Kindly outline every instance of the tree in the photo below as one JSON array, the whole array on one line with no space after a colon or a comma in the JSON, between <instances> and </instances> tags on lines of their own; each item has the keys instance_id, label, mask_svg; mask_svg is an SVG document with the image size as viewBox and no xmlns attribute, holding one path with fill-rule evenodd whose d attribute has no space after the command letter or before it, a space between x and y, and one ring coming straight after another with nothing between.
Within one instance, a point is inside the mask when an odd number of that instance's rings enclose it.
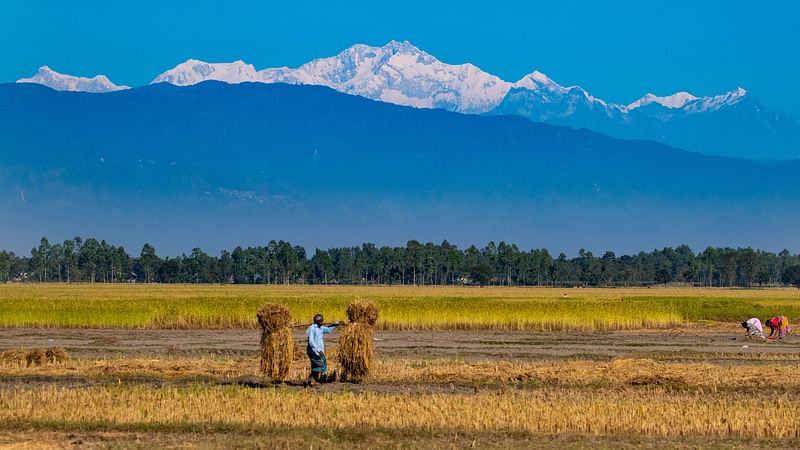
<instances>
[{"instance_id":1,"label":"tree","mask_svg":"<svg viewBox=\"0 0 800 450\"><path fill-rule=\"evenodd\" d=\"M673 280L671 271L665 267L660 267L655 274L655 282L665 285Z\"/></svg>"},{"instance_id":2,"label":"tree","mask_svg":"<svg viewBox=\"0 0 800 450\"><path fill-rule=\"evenodd\" d=\"M42 237L38 248L33 248L31 251L31 267L33 272L38 273L40 282L44 282L48 281L48 272L49 260L51 251L49 242L46 237Z\"/></svg>"},{"instance_id":3,"label":"tree","mask_svg":"<svg viewBox=\"0 0 800 450\"><path fill-rule=\"evenodd\" d=\"M617 267L617 263L615 254L611 251L606 251L601 259L600 264L600 269L601 277L603 284L607 286L611 284L614 279L617 275L618 270Z\"/></svg>"},{"instance_id":4,"label":"tree","mask_svg":"<svg viewBox=\"0 0 800 450\"><path fill-rule=\"evenodd\" d=\"M82 272L89 275L89 281L93 283L95 282L99 263L101 247L99 242L96 239L90 238L85 241L81 247L79 258L79 265Z\"/></svg>"},{"instance_id":5,"label":"tree","mask_svg":"<svg viewBox=\"0 0 800 450\"><path fill-rule=\"evenodd\" d=\"M233 265L234 267L233 259L230 252L226 250L222 250L219 259L218 267L219 273L219 278L222 283L234 283Z\"/></svg>"},{"instance_id":6,"label":"tree","mask_svg":"<svg viewBox=\"0 0 800 450\"><path fill-rule=\"evenodd\" d=\"M145 275L145 282L150 283L153 279L153 274L154 274L159 261L154 247L148 243L145 243L140 253L139 264Z\"/></svg>"},{"instance_id":7,"label":"tree","mask_svg":"<svg viewBox=\"0 0 800 450\"><path fill-rule=\"evenodd\" d=\"M721 287L723 284L723 278L726 280L729 287L734 285L736 281L737 266L736 261L737 254L734 250L726 248L723 251L721 255L720 282Z\"/></svg>"},{"instance_id":8,"label":"tree","mask_svg":"<svg viewBox=\"0 0 800 450\"><path fill-rule=\"evenodd\" d=\"M744 284L748 287L750 287L759 270L758 263L758 254L750 248L738 249L738 261L739 273Z\"/></svg>"},{"instance_id":9,"label":"tree","mask_svg":"<svg viewBox=\"0 0 800 450\"><path fill-rule=\"evenodd\" d=\"M11 274L10 274L12 254L5 251L0 251L0 281L9 281L11 278Z\"/></svg>"},{"instance_id":10,"label":"tree","mask_svg":"<svg viewBox=\"0 0 800 450\"><path fill-rule=\"evenodd\" d=\"M796 286L800 290L800 265L794 265L786 268L783 273L781 279L784 284Z\"/></svg>"},{"instance_id":11,"label":"tree","mask_svg":"<svg viewBox=\"0 0 800 450\"><path fill-rule=\"evenodd\" d=\"M475 283L484 286L488 284L492 279L494 275L494 268L485 261L479 261L476 265L472 266L469 270L470 279Z\"/></svg>"},{"instance_id":12,"label":"tree","mask_svg":"<svg viewBox=\"0 0 800 450\"><path fill-rule=\"evenodd\" d=\"M75 253L76 245L76 241L74 240L65 240L62 246L62 254L65 273L66 277L66 281L69 283L72 278L72 268L75 264L76 251ZM75 238L79 242L81 238Z\"/></svg>"},{"instance_id":13,"label":"tree","mask_svg":"<svg viewBox=\"0 0 800 450\"><path fill-rule=\"evenodd\" d=\"M546 249L521 250L514 244L489 242L483 249L473 245L462 251L444 239L439 245L411 240L403 247L377 247L371 243L350 247L316 249L312 258L307 258L305 248L283 241L272 240L265 246L243 248L238 246L230 253L224 250L215 258L195 247L189 255L160 259L151 244L145 244L138 257L131 257L123 248L91 237L85 241L77 237L52 246L45 236L27 257L19 257L10 252L0 251L0 281L91 281L116 282L133 277L146 282L247 283L414 283L422 285L438 284L571 285L607 286L616 284L633 285L682 281L708 286L750 286L756 281L760 285L782 282L799 286L800 257L784 250L777 254L748 248L708 248L696 255L685 245L618 257L610 250L597 259L590 251L582 250L572 260L562 253L554 260Z\"/></svg>"}]
</instances>

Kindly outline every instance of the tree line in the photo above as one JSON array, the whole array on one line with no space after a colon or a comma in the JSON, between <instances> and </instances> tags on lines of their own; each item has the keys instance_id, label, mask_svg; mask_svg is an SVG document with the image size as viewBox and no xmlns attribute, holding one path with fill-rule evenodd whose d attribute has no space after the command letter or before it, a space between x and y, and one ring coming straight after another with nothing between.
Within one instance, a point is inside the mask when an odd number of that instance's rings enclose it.
<instances>
[{"instance_id":1,"label":"tree line","mask_svg":"<svg viewBox=\"0 0 800 450\"><path fill-rule=\"evenodd\" d=\"M160 257L152 245L145 243L138 255L131 255L122 247L92 238L75 237L53 245L44 237L27 257L0 250L0 282L99 282L285 284L369 284L448 285L551 286L643 286L676 282L700 286L725 287L746 287L770 285L800 285L800 257L786 250L776 253L748 248L708 248L696 254L687 245L619 256L609 250L597 257L590 251L580 250L577 256L568 257L563 253L553 257L546 249L522 250L514 244L490 242L481 249L473 245L463 250L445 241L439 244L410 241L403 247L378 246L369 242L360 246L317 249L310 256L304 248L285 241L270 241L267 245L220 251L219 256L212 256L198 248L176 257Z\"/></svg>"}]
</instances>

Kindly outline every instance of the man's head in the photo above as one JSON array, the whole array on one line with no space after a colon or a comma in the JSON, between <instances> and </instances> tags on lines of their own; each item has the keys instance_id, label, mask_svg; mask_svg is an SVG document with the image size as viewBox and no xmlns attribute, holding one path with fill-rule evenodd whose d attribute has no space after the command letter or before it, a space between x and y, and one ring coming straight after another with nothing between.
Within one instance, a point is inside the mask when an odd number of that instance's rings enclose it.
<instances>
[{"instance_id":1,"label":"man's head","mask_svg":"<svg viewBox=\"0 0 800 450\"><path fill-rule=\"evenodd\" d=\"M318 325L322 325L324 321L324 318L322 314L316 314L313 319L314 323Z\"/></svg>"},{"instance_id":2,"label":"man's head","mask_svg":"<svg viewBox=\"0 0 800 450\"><path fill-rule=\"evenodd\" d=\"M743 321L741 324L741 325L743 328L747 328L748 327L748 323L747 321Z\"/></svg>"}]
</instances>

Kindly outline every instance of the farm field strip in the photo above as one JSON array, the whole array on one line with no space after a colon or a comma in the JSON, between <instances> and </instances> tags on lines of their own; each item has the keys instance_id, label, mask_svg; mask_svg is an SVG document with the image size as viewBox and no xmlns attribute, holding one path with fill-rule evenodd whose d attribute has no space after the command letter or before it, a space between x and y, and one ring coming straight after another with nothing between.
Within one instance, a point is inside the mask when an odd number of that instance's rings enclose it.
<instances>
[{"instance_id":1,"label":"farm field strip","mask_svg":"<svg viewBox=\"0 0 800 450\"><path fill-rule=\"evenodd\" d=\"M791 394L772 398L746 393L708 393L704 395L656 390L626 390L586 391L563 388L547 388L531 391L445 395L438 394L418 395L327 393L234 387L154 388L124 385L119 387L18 389L0 390L0 422L5 427L49 425L64 429L122 430L144 426L158 426L161 430L184 429L223 430L231 426L245 428L305 426L323 430L355 427L376 428L442 430L607 434L632 433L650 436L698 436L768 438L800 438L800 423L796 419L800 397Z\"/></svg>"},{"instance_id":2,"label":"farm field strip","mask_svg":"<svg viewBox=\"0 0 800 450\"><path fill-rule=\"evenodd\" d=\"M64 444L80 442L81 447L127 449L182 448L207 449L230 448L263 448L268 441L268 448L303 448L346 449L405 448L409 449L522 448L617 449L709 449L735 448L741 445L741 439L709 436L686 436L649 438L630 434L622 435L603 435L571 433L546 434L540 433L410 429L402 430L356 427L321 431L310 428L288 427L283 428L273 427L259 429L255 432L244 430L239 432L234 426L218 432L175 430L160 432L149 427L138 430L132 428L125 431L94 431L0 430L0 448L7 446L22 449L57 449L70 448ZM794 449L800 445L800 439L762 438L747 442L748 449Z\"/></svg>"},{"instance_id":3,"label":"farm field strip","mask_svg":"<svg viewBox=\"0 0 800 450\"><path fill-rule=\"evenodd\" d=\"M800 393L800 378L796 374L796 366L787 364L765 363L738 364L734 366L703 363L658 362L651 359L631 358L616 358L608 362L599 362L582 360L553 362L477 361L467 362L449 359L393 359L376 361L369 383L401 385L406 384L437 384L458 383L475 385L527 384L536 387L546 386L585 387L665 386L674 389L738 390L775 390ZM259 374L256 358L105 358L72 360L57 364L29 367L11 362L0 362L0 379L46 378L56 383L60 377L66 379L81 377L92 380L134 381L138 379L150 381L187 380L191 382L226 383L238 379L246 381L268 384ZM307 374L307 361L299 357L292 365L289 380L302 380ZM332 369L337 367L335 351L331 351Z\"/></svg>"},{"instance_id":4,"label":"farm field strip","mask_svg":"<svg viewBox=\"0 0 800 450\"><path fill-rule=\"evenodd\" d=\"M38 284L0 286L0 327L48 327L204 329L256 328L255 311L262 303L277 302L288 307L297 321L302 323L319 311L331 320L344 319L345 305L357 298L369 298L381 307L380 330L499 330L584 331L664 328L719 321L740 321L744 318L772 316L779 313L796 318L800 313L800 291L793 289L738 290L686 288L616 289L414 287L302 286L101 285Z\"/></svg>"}]
</instances>

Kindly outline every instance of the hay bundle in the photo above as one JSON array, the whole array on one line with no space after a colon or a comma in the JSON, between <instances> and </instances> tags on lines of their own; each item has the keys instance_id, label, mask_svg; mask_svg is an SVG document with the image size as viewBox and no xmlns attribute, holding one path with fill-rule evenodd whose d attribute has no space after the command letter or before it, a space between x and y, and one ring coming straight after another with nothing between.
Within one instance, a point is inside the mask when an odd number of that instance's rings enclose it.
<instances>
[{"instance_id":1,"label":"hay bundle","mask_svg":"<svg viewBox=\"0 0 800 450\"><path fill-rule=\"evenodd\" d=\"M283 381L287 378L294 355L294 343L290 327L291 321L291 315L288 309L283 306L275 304L269 304L261 307L257 313L258 322L262 329L260 359L260 366L262 373L274 380Z\"/></svg>"},{"instance_id":2,"label":"hay bundle","mask_svg":"<svg viewBox=\"0 0 800 450\"><path fill-rule=\"evenodd\" d=\"M347 310L346 310L348 318L350 322L365 323L373 327L377 322L379 311L378 307L373 303L367 300L357 300L348 305Z\"/></svg>"},{"instance_id":3,"label":"hay bundle","mask_svg":"<svg viewBox=\"0 0 800 450\"><path fill-rule=\"evenodd\" d=\"M20 349L12 349L0 353L0 360L3 364L21 366L27 366L27 356L28 352L24 350Z\"/></svg>"},{"instance_id":4,"label":"hay bundle","mask_svg":"<svg viewBox=\"0 0 800 450\"><path fill-rule=\"evenodd\" d=\"M33 367L48 364L54 364L61 363L69 359L69 357L63 348L52 348L44 349L36 348L31 350L17 349L8 350L0 353L0 363L7 364L11 364L23 367Z\"/></svg>"},{"instance_id":5,"label":"hay bundle","mask_svg":"<svg viewBox=\"0 0 800 450\"><path fill-rule=\"evenodd\" d=\"M347 314L350 321L342 332L337 350L338 359L341 367L343 380L359 383L367 378L374 359L373 342L374 325L377 321L379 310L374 303L363 300L358 300L351 303L347 309Z\"/></svg>"},{"instance_id":6,"label":"hay bundle","mask_svg":"<svg viewBox=\"0 0 800 450\"><path fill-rule=\"evenodd\" d=\"M64 349L59 347L60 348L49 348L45 350L45 359L47 363L54 364L63 362L69 359L68 355Z\"/></svg>"},{"instance_id":7,"label":"hay bundle","mask_svg":"<svg viewBox=\"0 0 800 450\"><path fill-rule=\"evenodd\" d=\"M27 366L41 366L47 361L46 354L45 350L40 349L36 348L29 351L26 358L27 360Z\"/></svg>"}]
</instances>

